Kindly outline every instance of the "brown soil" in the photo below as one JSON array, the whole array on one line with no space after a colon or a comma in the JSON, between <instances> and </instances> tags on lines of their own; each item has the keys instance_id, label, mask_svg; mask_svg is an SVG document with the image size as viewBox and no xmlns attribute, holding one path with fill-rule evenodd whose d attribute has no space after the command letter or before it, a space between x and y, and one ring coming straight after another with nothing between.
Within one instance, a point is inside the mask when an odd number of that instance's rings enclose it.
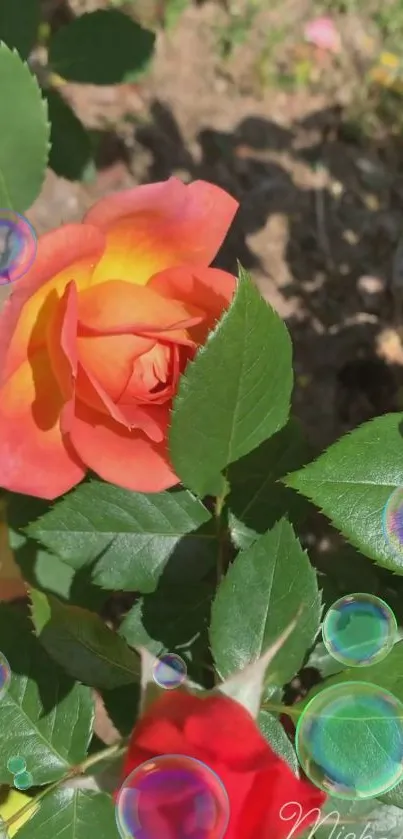
<instances>
[{"instance_id":1,"label":"brown soil","mask_svg":"<svg viewBox=\"0 0 403 839\"><path fill-rule=\"evenodd\" d=\"M273 26L290 19L297 33L307 10L303 0L288 0L272 11L263 11L255 20L244 44L236 48L228 61L220 59L216 36L226 19L223 9L211 2L187 10L173 31L160 34L152 72L139 88L130 84L112 89L64 84L62 91L88 126L104 131L100 171L93 185L66 182L49 172L42 194L28 215L40 233L65 221L78 220L98 196L136 184L178 176L185 180L203 178L221 185L240 200L240 212L220 255L219 264L234 271L237 259L250 271L264 294L287 323L294 341L296 382L295 407L316 446L324 447L343 431L372 416L398 408L403 355L395 327L396 310L390 288L393 257L402 227L403 178L397 141L387 135L376 142L352 139L346 131L345 114L354 92L358 70L351 57L360 57L354 44L335 70L324 55L317 59L321 78L316 90L304 88L292 91L262 83L265 43ZM350 34L360 32L358 21Z\"/></svg>"}]
</instances>

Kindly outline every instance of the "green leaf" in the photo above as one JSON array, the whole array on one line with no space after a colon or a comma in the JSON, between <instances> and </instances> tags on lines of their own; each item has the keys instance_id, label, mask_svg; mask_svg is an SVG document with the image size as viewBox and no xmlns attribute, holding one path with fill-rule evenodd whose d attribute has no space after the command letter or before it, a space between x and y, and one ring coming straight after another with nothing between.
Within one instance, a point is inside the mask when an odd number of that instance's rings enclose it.
<instances>
[{"instance_id":1,"label":"green leaf","mask_svg":"<svg viewBox=\"0 0 403 839\"><path fill-rule=\"evenodd\" d=\"M71 23L59 29L52 37L49 44L49 62L53 71L62 77L70 81L102 85L111 85L135 80L146 71L153 55L155 34L141 27L127 15L116 10L108 9L82 14Z\"/></svg>"},{"instance_id":2,"label":"green leaf","mask_svg":"<svg viewBox=\"0 0 403 839\"><path fill-rule=\"evenodd\" d=\"M95 835L99 839L120 839L115 817L115 806L112 798L104 793L99 793L91 791L65 787L49 793L42 801L39 809L35 814L18 832L18 839L64 839L86 839Z\"/></svg>"},{"instance_id":3,"label":"green leaf","mask_svg":"<svg viewBox=\"0 0 403 839\"><path fill-rule=\"evenodd\" d=\"M86 179L91 170L96 171L92 151L92 145L88 134L81 122L63 98L54 90L49 90L46 95L51 126L51 148L49 158L49 165L57 175L73 181Z\"/></svg>"},{"instance_id":4,"label":"green leaf","mask_svg":"<svg viewBox=\"0 0 403 839\"><path fill-rule=\"evenodd\" d=\"M289 489L276 481L292 469L301 467L309 457L309 448L303 437L299 423L292 419L283 429L230 467L228 471L228 477L231 489L227 501L229 509L229 525L232 537L236 546L243 549L249 547L255 539L285 515L295 524L307 511L308 504Z\"/></svg>"},{"instance_id":5,"label":"green leaf","mask_svg":"<svg viewBox=\"0 0 403 839\"><path fill-rule=\"evenodd\" d=\"M243 706L256 719L259 713L266 682L267 688L267 671L273 660L277 659L278 653L283 650L286 642L294 631L298 622L300 610L270 645L263 654L232 675L216 686L215 693L223 694L233 699Z\"/></svg>"},{"instance_id":6,"label":"green leaf","mask_svg":"<svg viewBox=\"0 0 403 839\"><path fill-rule=\"evenodd\" d=\"M326 680L319 685L314 687L307 696L301 702L297 703L295 707L302 709L310 699L325 688L329 687L336 684L347 682L368 682L379 686L379 687L391 692L396 698L403 702L403 641L399 641L392 649L386 658L374 664L359 669L359 678L357 674L357 668L348 668Z\"/></svg>"},{"instance_id":7,"label":"green leaf","mask_svg":"<svg viewBox=\"0 0 403 839\"><path fill-rule=\"evenodd\" d=\"M383 533L383 511L390 494L403 483L402 459L403 443L401 428L403 414L388 414L366 423L344 437L333 445L315 461L303 469L288 476L284 482L315 503L352 544L368 557L397 574L403 574L403 557L391 552Z\"/></svg>"},{"instance_id":8,"label":"green leaf","mask_svg":"<svg viewBox=\"0 0 403 839\"><path fill-rule=\"evenodd\" d=\"M140 699L140 685L134 684L130 684L111 690L102 690L102 697L107 712L113 724L122 737L128 737L133 729L135 723L137 719Z\"/></svg>"},{"instance_id":9,"label":"green leaf","mask_svg":"<svg viewBox=\"0 0 403 839\"><path fill-rule=\"evenodd\" d=\"M205 507L186 490L149 494L135 493L98 481L91 481L83 484L54 505L53 509L28 528L28 533L60 557L66 563L77 569L94 564L92 578L95 584L113 590L130 590L148 593L155 590L161 573L165 570L164 577L186 581L202 578L214 562L214 535L202 528L212 517Z\"/></svg>"},{"instance_id":10,"label":"green leaf","mask_svg":"<svg viewBox=\"0 0 403 839\"><path fill-rule=\"evenodd\" d=\"M273 529L255 541L250 548L239 554L219 587L212 609L210 636L213 655L219 672L223 677L241 668L259 657L290 622L303 604L295 629L276 657L275 668L276 685L281 686L290 680L300 668L308 648L312 645L318 631L321 613L321 601L314 570L311 566L307 554L302 549L289 523L282 519Z\"/></svg>"},{"instance_id":11,"label":"green leaf","mask_svg":"<svg viewBox=\"0 0 403 839\"><path fill-rule=\"evenodd\" d=\"M92 686L109 689L139 681L140 675L140 662L137 654L127 646L125 642L119 635L108 628L98 616L82 608L64 604L51 595L47 595L31 588L32 619L37 635L47 652L68 672L81 681Z\"/></svg>"},{"instance_id":12,"label":"green leaf","mask_svg":"<svg viewBox=\"0 0 403 839\"><path fill-rule=\"evenodd\" d=\"M285 732L283 727L278 719L264 710L261 710L257 719L258 725L263 735L275 752L287 762L295 774L298 774L298 770L299 766L297 757L293 747Z\"/></svg>"},{"instance_id":13,"label":"green leaf","mask_svg":"<svg viewBox=\"0 0 403 839\"><path fill-rule=\"evenodd\" d=\"M126 615L120 627L119 632L131 647L145 647L157 657L169 652L177 652L187 663L189 675L195 681L202 681L205 663L208 656L208 625L214 584L202 582L195 586L171 586L161 585L155 593L141 598Z\"/></svg>"},{"instance_id":14,"label":"green leaf","mask_svg":"<svg viewBox=\"0 0 403 839\"><path fill-rule=\"evenodd\" d=\"M231 305L196 356L195 361L187 365L186 374L182 376L171 419L170 440L171 458L176 471L185 485L202 496L208 492L210 482L220 471L246 454L277 432L285 423L288 416L292 386L291 342L284 323L264 300L245 272L241 270L239 283Z\"/></svg>"},{"instance_id":15,"label":"green leaf","mask_svg":"<svg viewBox=\"0 0 403 839\"><path fill-rule=\"evenodd\" d=\"M0 135L0 208L11 209L18 212L24 212L35 200L40 192L46 171L49 139L49 127L45 102L42 98L37 81L16 53L11 51L6 45L0 43L0 77L2 125L7 127Z\"/></svg>"},{"instance_id":16,"label":"green leaf","mask_svg":"<svg viewBox=\"0 0 403 839\"><path fill-rule=\"evenodd\" d=\"M27 769L33 776L33 785L41 785L61 778L74 766L80 763L85 758L91 735L94 712L92 695L89 688L76 684L55 665L32 634L29 622L23 615L7 606L0 605L0 648L9 662L12 673L11 682L0 703L0 721L1 741L0 784L12 784L12 778L7 769L7 761L11 756L22 755L26 761Z\"/></svg>"},{"instance_id":17,"label":"green leaf","mask_svg":"<svg viewBox=\"0 0 403 839\"><path fill-rule=\"evenodd\" d=\"M21 58L26 59L29 55L36 41L40 22L40 7L39 0L1 0L0 9L0 40L6 43L9 48L15 48L18 52Z\"/></svg>"}]
</instances>

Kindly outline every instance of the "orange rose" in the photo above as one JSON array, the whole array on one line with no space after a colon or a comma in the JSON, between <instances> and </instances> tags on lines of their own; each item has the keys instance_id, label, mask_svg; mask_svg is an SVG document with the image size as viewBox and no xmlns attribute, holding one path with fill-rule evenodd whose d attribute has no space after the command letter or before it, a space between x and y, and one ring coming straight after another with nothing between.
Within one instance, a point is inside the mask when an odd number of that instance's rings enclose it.
<instances>
[{"instance_id":1,"label":"orange rose","mask_svg":"<svg viewBox=\"0 0 403 839\"><path fill-rule=\"evenodd\" d=\"M199 180L188 186L173 177L165 182L147 185L104 198L91 209L82 224L65 225L41 237L34 266L16 285L0 316L0 483L4 488L52 500L70 489L91 469L106 480L132 490L146 492L162 491L178 482L167 455L167 431L172 400L185 367L230 302L236 284L233 275L210 267L237 209L237 202L220 188Z\"/></svg>"}]
</instances>

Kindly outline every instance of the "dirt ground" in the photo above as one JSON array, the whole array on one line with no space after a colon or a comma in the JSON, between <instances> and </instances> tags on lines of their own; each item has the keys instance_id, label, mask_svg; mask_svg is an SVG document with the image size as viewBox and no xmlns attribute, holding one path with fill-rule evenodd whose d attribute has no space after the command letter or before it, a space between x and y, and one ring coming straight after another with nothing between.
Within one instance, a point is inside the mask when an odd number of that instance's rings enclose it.
<instances>
[{"instance_id":1,"label":"dirt ground","mask_svg":"<svg viewBox=\"0 0 403 839\"><path fill-rule=\"evenodd\" d=\"M219 184L240 200L240 213L217 261L221 266L234 271L237 259L251 271L262 292L288 324L294 342L296 382L295 408L316 448L321 449L346 430L375 415L401 408L402 350L396 327L399 323L398 307L390 287L394 255L403 226L403 158L399 139L387 133L371 140L349 130L346 116L361 69L351 62L334 71L321 56L317 87L289 89L284 85L263 84L265 45L280 16L296 31L310 7L301 0L287 0L270 11L264 9L255 19L245 41L224 61L216 45L225 22L225 11L213 1L187 9L173 30L158 35L157 52L151 73L139 86L127 85L109 89L65 84L61 90L87 126L104 131L101 166L96 181L90 184L69 183L49 172L42 194L28 214L39 234L63 222L79 219L98 196L136 184L163 179L173 174L186 181L200 177ZM349 38L360 36L360 20L349 27Z\"/></svg>"}]
</instances>

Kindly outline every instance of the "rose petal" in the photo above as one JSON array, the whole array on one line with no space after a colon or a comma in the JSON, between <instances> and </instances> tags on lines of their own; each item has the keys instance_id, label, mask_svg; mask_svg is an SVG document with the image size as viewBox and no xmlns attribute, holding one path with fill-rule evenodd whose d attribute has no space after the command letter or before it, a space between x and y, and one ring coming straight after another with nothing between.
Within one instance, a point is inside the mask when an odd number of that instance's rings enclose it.
<instances>
[{"instance_id":1,"label":"rose petal","mask_svg":"<svg viewBox=\"0 0 403 839\"><path fill-rule=\"evenodd\" d=\"M100 230L89 226L70 224L46 234L39 239L36 259L30 270L16 284L0 315L0 371L1 381L5 381L26 359L29 343L31 351L44 346L46 339L46 327L50 314L69 281L74 280L79 288L83 288L89 283L93 268L103 252L105 239Z\"/></svg>"},{"instance_id":2,"label":"rose petal","mask_svg":"<svg viewBox=\"0 0 403 839\"><path fill-rule=\"evenodd\" d=\"M168 267L183 264L192 264L208 266L215 257L221 245L238 208L238 203L227 193L215 185L202 181L196 181L187 186L174 177L164 182L141 186L106 197L97 203L87 214L85 221L100 228L107 236L107 249L93 276L92 284L97 285L116 277L125 277L135 284L144 285L153 274Z\"/></svg>"},{"instance_id":3,"label":"rose petal","mask_svg":"<svg viewBox=\"0 0 403 839\"><path fill-rule=\"evenodd\" d=\"M74 419L71 426L70 437L74 448L87 466L104 480L136 492L158 492L177 484L178 480L168 462L165 438L161 444L152 442L141 431L135 430L129 431L111 419L78 402L76 406Z\"/></svg>"},{"instance_id":4,"label":"rose petal","mask_svg":"<svg viewBox=\"0 0 403 839\"><path fill-rule=\"evenodd\" d=\"M80 364L87 372L89 376L95 378L113 401L118 401L121 394L125 389L131 377L135 360L145 352L152 348L154 342L150 339L131 335L104 335L106 336L78 337L78 355ZM88 401L82 390L82 382L77 382L78 391L86 403Z\"/></svg>"},{"instance_id":5,"label":"rose petal","mask_svg":"<svg viewBox=\"0 0 403 839\"><path fill-rule=\"evenodd\" d=\"M81 480L85 473L85 467L61 433L59 419L64 402L51 368L46 350L39 350L26 361L3 385L0 392L0 461L1 465L0 484L5 489L48 499L54 499L70 489Z\"/></svg>"},{"instance_id":6,"label":"rose petal","mask_svg":"<svg viewBox=\"0 0 403 839\"><path fill-rule=\"evenodd\" d=\"M151 278L147 288L155 290L162 296L168 299L178 300L192 305L203 312L205 316L200 324L189 328L189 332L197 344L204 344L208 333L214 327L230 304L236 288L236 278L230 273L214 268L195 269L182 266L163 271Z\"/></svg>"},{"instance_id":7,"label":"rose petal","mask_svg":"<svg viewBox=\"0 0 403 839\"><path fill-rule=\"evenodd\" d=\"M71 399L73 394L73 381L77 372L77 289L73 281L67 286L59 304L55 307L49 322L47 332L47 341L51 366L60 388L61 392L66 399Z\"/></svg>"},{"instance_id":8,"label":"rose petal","mask_svg":"<svg viewBox=\"0 0 403 839\"><path fill-rule=\"evenodd\" d=\"M112 281L82 292L79 299L79 335L111 335L134 334L141 335L159 333L180 327L181 331L202 321L203 314L189 303L167 299L148 287L132 285L124 281Z\"/></svg>"}]
</instances>

